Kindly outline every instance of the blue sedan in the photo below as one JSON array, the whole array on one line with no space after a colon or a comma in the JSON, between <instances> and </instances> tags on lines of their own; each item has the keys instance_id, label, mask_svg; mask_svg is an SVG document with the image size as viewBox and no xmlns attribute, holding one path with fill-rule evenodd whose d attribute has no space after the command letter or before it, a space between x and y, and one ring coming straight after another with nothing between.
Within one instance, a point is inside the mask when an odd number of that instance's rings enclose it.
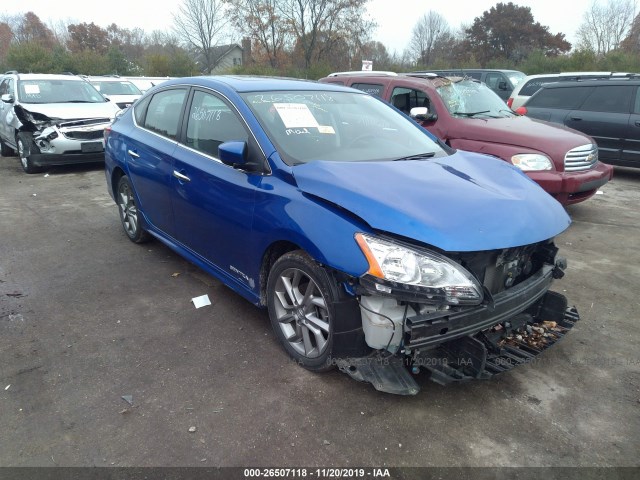
<instances>
[{"instance_id":1,"label":"blue sedan","mask_svg":"<svg viewBox=\"0 0 640 480\"><path fill-rule=\"evenodd\" d=\"M290 356L309 370L322 371L336 366L357 380L371 382L378 390L411 395L419 391L413 375L424 369L439 384L488 377L530 360L563 337L579 317L564 296L550 290L552 279L561 277L566 263L557 257L553 239L571 223L562 206L516 168L492 157L454 150L430 135L413 120L375 97L341 86L296 80L243 77L196 77L171 80L149 91L105 131L105 160L108 189L117 204L125 234L136 244L156 238L256 305L267 308L276 336Z\"/></svg>"}]
</instances>

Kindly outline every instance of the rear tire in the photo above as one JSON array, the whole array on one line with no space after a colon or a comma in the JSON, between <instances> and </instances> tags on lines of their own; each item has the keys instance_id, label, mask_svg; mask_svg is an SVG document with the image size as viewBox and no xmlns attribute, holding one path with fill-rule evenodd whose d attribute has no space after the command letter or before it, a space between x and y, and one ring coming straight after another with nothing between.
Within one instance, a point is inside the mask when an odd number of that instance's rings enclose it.
<instances>
[{"instance_id":1,"label":"rear tire","mask_svg":"<svg viewBox=\"0 0 640 480\"><path fill-rule=\"evenodd\" d=\"M15 155L15 151L11 148L1 139L0 140L0 155L4 157L9 157Z\"/></svg>"},{"instance_id":2,"label":"rear tire","mask_svg":"<svg viewBox=\"0 0 640 480\"><path fill-rule=\"evenodd\" d=\"M33 174L42 171L42 168L34 165L32 157L32 154L40 152L34 141L32 134L25 132L19 132L16 137L17 151L19 157L24 171L28 174Z\"/></svg>"},{"instance_id":3,"label":"rear tire","mask_svg":"<svg viewBox=\"0 0 640 480\"><path fill-rule=\"evenodd\" d=\"M116 201L119 211L121 223L125 232L131 241L135 243L145 243L151 239L150 235L142 226L140 221L141 217L136 204L134 191L129 179L125 174L119 179L116 192Z\"/></svg>"}]
</instances>

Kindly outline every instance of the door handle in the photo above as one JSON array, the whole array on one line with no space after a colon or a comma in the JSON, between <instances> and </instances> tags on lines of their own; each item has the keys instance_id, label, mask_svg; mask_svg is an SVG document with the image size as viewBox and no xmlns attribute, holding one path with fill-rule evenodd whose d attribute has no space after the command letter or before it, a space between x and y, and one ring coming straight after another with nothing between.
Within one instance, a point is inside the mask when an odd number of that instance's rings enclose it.
<instances>
[{"instance_id":1,"label":"door handle","mask_svg":"<svg viewBox=\"0 0 640 480\"><path fill-rule=\"evenodd\" d=\"M635 125L640 127L640 121L635 121Z\"/></svg>"},{"instance_id":2,"label":"door handle","mask_svg":"<svg viewBox=\"0 0 640 480\"><path fill-rule=\"evenodd\" d=\"M135 158L139 158L141 156L132 150L127 150L127 153L131 156Z\"/></svg>"},{"instance_id":3,"label":"door handle","mask_svg":"<svg viewBox=\"0 0 640 480\"><path fill-rule=\"evenodd\" d=\"M182 181L186 182L190 182L190 178L187 176L175 170L173 172L173 176Z\"/></svg>"},{"instance_id":4,"label":"door handle","mask_svg":"<svg viewBox=\"0 0 640 480\"><path fill-rule=\"evenodd\" d=\"M576 121L580 121L583 119L580 117L573 116L569 118L572 118L570 119Z\"/></svg>"}]
</instances>

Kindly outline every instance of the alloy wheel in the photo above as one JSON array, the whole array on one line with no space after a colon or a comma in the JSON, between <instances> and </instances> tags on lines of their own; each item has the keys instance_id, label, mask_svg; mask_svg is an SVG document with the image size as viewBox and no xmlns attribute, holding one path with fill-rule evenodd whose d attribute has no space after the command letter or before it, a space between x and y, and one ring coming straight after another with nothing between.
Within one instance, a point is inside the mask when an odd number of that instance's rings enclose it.
<instances>
[{"instance_id":1,"label":"alloy wheel","mask_svg":"<svg viewBox=\"0 0 640 480\"><path fill-rule=\"evenodd\" d=\"M286 340L295 351L308 358L316 358L322 355L329 343L330 328L329 313L326 301L318 286L312 278L300 269L290 268L283 271L278 278L275 286L273 302L279 327L282 331Z\"/></svg>"}]
</instances>

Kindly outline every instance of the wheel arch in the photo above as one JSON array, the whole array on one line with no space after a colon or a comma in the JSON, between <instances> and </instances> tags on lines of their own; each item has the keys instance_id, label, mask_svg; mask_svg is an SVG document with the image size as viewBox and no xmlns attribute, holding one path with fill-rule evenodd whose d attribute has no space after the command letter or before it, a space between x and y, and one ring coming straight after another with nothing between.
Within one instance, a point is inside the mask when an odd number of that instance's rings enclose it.
<instances>
[{"instance_id":1,"label":"wheel arch","mask_svg":"<svg viewBox=\"0 0 640 480\"><path fill-rule=\"evenodd\" d=\"M307 251L295 243L287 240L278 240L268 246L263 255L260 267L259 280L259 284L260 306L267 306L267 283L270 271L274 263L283 255L291 251L300 250Z\"/></svg>"},{"instance_id":2,"label":"wheel arch","mask_svg":"<svg viewBox=\"0 0 640 480\"><path fill-rule=\"evenodd\" d=\"M110 186L112 196L115 200L117 192L116 192L119 180L127 174L121 167L117 166L113 170L111 174L111 184Z\"/></svg>"}]
</instances>

